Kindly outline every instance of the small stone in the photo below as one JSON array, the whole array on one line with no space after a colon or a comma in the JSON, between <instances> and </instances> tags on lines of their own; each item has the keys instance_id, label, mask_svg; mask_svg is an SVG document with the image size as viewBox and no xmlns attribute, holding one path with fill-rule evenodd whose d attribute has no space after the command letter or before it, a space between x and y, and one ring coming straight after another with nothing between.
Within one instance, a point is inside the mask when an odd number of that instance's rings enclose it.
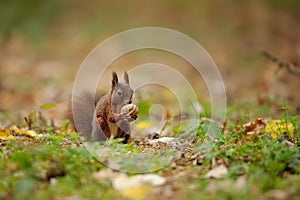
<instances>
[{"instance_id":1,"label":"small stone","mask_svg":"<svg viewBox=\"0 0 300 200\"><path fill-rule=\"evenodd\" d=\"M228 170L226 166L225 165L221 165L219 166L218 166L214 168L209 171L208 172L205 176L205 178L221 178L225 177L228 173Z\"/></svg>"}]
</instances>

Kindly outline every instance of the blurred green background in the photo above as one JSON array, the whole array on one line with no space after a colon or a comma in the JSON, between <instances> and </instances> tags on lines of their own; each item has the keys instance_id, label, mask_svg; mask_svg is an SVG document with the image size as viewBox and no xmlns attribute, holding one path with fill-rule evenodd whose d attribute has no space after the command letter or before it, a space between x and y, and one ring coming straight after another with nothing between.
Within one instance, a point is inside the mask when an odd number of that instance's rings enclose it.
<instances>
[{"instance_id":1,"label":"blurred green background","mask_svg":"<svg viewBox=\"0 0 300 200\"><path fill-rule=\"evenodd\" d=\"M296 0L281 1L277 0L260 0L244 1L230 0L226 1L212 0L208 1L176 0L153 0L111 1L107 0L97 1L81 1L69 0L65 1L55 0L50 1L42 0L13 0L9 1L1 0L0 11L0 106L1 112L17 113L21 116L35 107L47 102L63 103L68 100L72 90L72 85L78 68L88 53L98 44L109 36L131 28L150 26L164 27L176 30L188 35L199 42L208 52L219 67L226 85L228 100L232 102L268 96L290 100L293 106L297 106L294 102L299 102L296 94L299 78L284 72L278 72L278 68L274 64L260 56L260 50L266 50L274 53L283 59L296 65L300 65L300 25L300 2ZM135 57L123 62L125 68L129 68ZM62 114L55 113L56 117L62 117ZM194 74L186 72L187 77Z\"/></svg>"}]
</instances>

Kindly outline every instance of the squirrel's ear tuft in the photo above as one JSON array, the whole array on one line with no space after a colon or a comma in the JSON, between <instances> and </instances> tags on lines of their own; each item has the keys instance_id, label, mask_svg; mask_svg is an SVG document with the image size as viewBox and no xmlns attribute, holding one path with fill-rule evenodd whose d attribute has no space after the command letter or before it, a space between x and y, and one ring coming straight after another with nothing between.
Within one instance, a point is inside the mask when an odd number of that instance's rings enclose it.
<instances>
[{"instance_id":1,"label":"squirrel's ear tuft","mask_svg":"<svg viewBox=\"0 0 300 200\"><path fill-rule=\"evenodd\" d=\"M118 82L118 77L116 73L116 72L113 71L112 76L113 77L112 82L112 88L114 88Z\"/></svg>"},{"instance_id":2,"label":"squirrel's ear tuft","mask_svg":"<svg viewBox=\"0 0 300 200\"><path fill-rule=\"evenodd\" d=\"M129 77L127 71L124 72L124 77L123 77L126 83L129 84Z\"/></svg>"}]
</instances>

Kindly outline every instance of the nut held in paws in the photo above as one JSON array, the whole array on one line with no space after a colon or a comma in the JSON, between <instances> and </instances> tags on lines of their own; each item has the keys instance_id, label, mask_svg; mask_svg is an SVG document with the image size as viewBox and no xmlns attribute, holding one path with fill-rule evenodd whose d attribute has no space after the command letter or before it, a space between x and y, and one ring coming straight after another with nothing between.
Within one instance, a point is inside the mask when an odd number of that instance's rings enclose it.
<instances>
[{"instance_id":1,"label":"nut held in paws","mask_svg":"<svg viewBox=\"0 0 300 200\"><path fill-rule=\"evenodd\" d=\"M129 113L134 112L138 113L138 107L136 105L132 104L128 104L124 106L123 106L121 110L121 114Z\"/></svg>"}]
</instances>

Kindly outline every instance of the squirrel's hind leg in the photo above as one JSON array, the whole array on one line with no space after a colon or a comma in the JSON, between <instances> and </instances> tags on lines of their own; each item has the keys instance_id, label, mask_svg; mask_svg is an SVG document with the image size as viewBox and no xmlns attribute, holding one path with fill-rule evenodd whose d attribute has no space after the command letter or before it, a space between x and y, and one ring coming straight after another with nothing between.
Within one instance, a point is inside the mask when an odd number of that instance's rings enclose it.
<instances>
[{"instance_id":1,"label":"squirrel's hind leg","mask_svg":"<svg viewBox=\"0 0 300 200\"><path fill-rule=\"evenodd\" d=\"M97 118L99 119L94 119L92 123L92 138L91 136L92 141L104 141L108 138L110 137L110 130L108 128L107 122L101 118Z\"/></svg>"},{"instance_id":2,"label":"squirrel's hind leg","mask_svg":"<svg viewBox=\"0 0 300 200\"><path fill-rule=\"evenodd\" d=\"M118 127L117 135L114 137L119 138L124 138L123 144L124 143L128 143L129 139L130 141L130 136L131 132L130 125L128 121L124 120L125 121L121 121L118 123L119 129Z\"/></svg>"}]
</instances>

